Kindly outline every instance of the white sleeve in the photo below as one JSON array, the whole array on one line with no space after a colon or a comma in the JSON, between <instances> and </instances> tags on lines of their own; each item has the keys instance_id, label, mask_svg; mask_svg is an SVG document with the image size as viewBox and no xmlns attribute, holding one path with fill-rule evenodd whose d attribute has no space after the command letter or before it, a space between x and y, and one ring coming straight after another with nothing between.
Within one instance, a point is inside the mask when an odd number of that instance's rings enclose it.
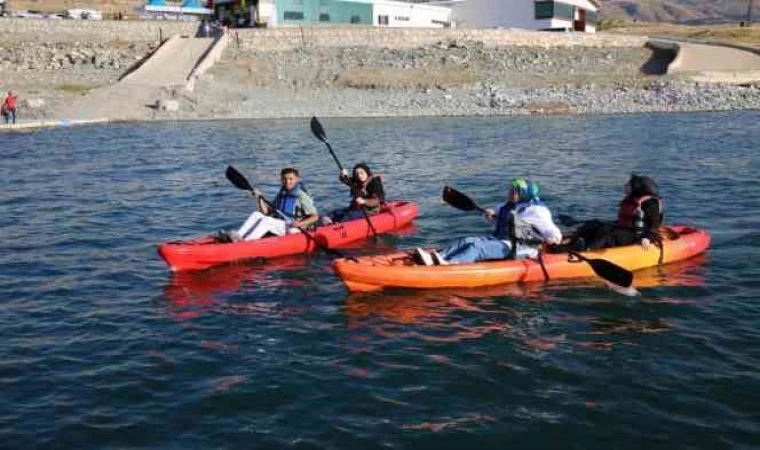
<instances>
[{"instance_id":1,"label":"white sleeve","mask_svg":"<svg viewBox=\"0 0 760 450\"><path fill-rule=\"evenodd\" d=\"M561 230L554 224L551 213L548 208L541 206L533 206L526 209L521 215L521 219L532 226L545 239L550 239L555 238L559 240L562 238Z\"/></svg>"}]
</instances>

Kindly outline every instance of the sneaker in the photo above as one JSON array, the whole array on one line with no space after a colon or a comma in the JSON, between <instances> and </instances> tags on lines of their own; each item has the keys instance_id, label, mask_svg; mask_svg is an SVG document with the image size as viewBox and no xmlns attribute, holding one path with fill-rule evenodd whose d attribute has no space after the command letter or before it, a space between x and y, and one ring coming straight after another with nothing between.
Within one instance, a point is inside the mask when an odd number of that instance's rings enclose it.
<instances>
[{"instance_id":1,"label":"sneaker","mask_svg":"<svg viewBox=\"0 0 760 450\"><path fill-rule=\"evenodd\" d=\"M237 231L233 230L220 230L214 235L214 239L219 243L231 243L241 241L242 237L238 233Z\"/></svg>"},{"instance_id":2,"label":"sneaker","mask_svg":"<svg viewBox=\"0 0 760 450\"><path fill-rule=\"evenodd\" d=\"M229 243L233 242L232 238L227 230L220 230L215 234L213 236L214 240L218 243Z\"/></svg>"},{"instance_id":3,"label":"sneaker","mask_svg":"<svg viewBox=\"0 0 760 450\"><path fill-rule=\"evenodd\" d=\"M436 265L446 265L450 264L436 251L431 252L432 259Z\"/></svg>"},{"instance_id":4,"label":"sneaker","mask_svg":"<svg viewBox=\"0 0 760 450\"><path fill-rule=\"evenodd\" d=\"M433 266L434 264L433 260L430 254L420 248L416 248L413 253L413 258L416 263L420 265Z\"/></svg>"}]
</instances>

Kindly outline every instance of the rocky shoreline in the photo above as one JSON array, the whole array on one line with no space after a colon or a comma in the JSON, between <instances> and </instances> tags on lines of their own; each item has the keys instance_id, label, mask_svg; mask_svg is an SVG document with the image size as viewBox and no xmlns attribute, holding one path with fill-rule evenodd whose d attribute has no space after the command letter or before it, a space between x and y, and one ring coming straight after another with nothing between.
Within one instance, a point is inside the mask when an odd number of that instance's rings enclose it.
<instances>
[{"instance_id":1,"label":"rocky shoreline","mask_svg":"<svg viewBox=\"0 0 760 450\"><path fill-rule=\"evenodd\" d=\"M307 46L301 48L256 50L256 46L230 44L219 63L199 79L193 92L177 88L163 88L156 96L156 100L175 100L177 111L138 105L128 116L137 120L260 119L308 117L312 115L339 117L414 116L479 116L549 114L593 114L760 109L760 85L703 84L684 77L642 75L640 69L651 54L646 48L615 45L586 47L577 45L565 47L528 45L494 46L475 40L448 39L412 48L376 48L360 46L331 47ZM55 42L54 36L45 36L43 42L8 41L0 53L0 90L17 90L21 103L20 117L30 119L65 118L62 111L73 101L96 88L112 84L131 66L155 48L158 41L115 38L108 42L80 41Z\"/></svg>"}]
</instances>

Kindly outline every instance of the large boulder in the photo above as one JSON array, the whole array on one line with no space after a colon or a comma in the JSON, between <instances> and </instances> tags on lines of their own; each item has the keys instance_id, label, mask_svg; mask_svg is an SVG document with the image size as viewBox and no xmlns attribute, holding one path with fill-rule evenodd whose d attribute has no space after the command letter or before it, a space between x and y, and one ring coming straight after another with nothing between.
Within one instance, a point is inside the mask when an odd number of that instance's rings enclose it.
<instances>
[{"instance_id":1,"label":"large boulder","mask_svg":"<svg viewBox=\"0 0 760 450\"><path fill-rule=\"evenodd\" d=\"M157 99L155 105L156 109L160 111L174 112L179 111L179 103L177 100L173 100Z\"/></svg>"}]
</instances>

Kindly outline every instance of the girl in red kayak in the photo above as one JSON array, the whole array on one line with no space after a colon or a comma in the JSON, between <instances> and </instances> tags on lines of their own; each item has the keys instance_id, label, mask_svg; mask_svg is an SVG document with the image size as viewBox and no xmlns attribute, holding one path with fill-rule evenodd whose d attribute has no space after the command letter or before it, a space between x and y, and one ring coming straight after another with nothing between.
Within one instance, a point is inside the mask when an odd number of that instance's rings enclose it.
<instances>
[{"instance_id":1,"label":"girl in red kayak","mask_svg":"<svg viewBox=\"0 0 760 450\"><path fill-rule=\"evenodd\" d=\"M327 224L363 218L365 214L370 215L377 213L385 201L385 194L381 176L373 174L367 164L362 162L354 166L352 175L350 178L347 168L342 170L339 178L341 182L350 187L352 200L349 207L340 209L333 211L326 217L322 219L323 224Z\"/></svg>"}]
</instances>

